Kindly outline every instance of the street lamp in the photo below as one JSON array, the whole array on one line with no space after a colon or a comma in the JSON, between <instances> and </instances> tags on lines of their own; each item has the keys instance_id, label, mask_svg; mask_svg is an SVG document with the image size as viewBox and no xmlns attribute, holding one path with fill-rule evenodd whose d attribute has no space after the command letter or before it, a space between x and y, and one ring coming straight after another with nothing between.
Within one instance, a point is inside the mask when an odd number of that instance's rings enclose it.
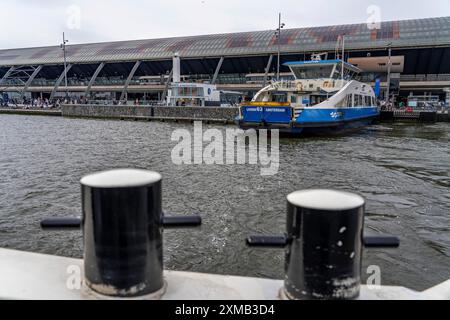
<instances>
[{"instance_id":1,"label":"street lamp","mask_svg":"<svg viewBox=\"0 0 450 320\"><path fill-rule=\"evenodd\" d=\"M279 13L279 26L276 30L275 33L276 39L277 37L278 53L277 74L277 81L281 80L280 79L280 66L281 48L281 31L285 26L285 24L281 22L281 13Z\"/></svg>"},{"instance_id":2,"label":"street lamp","mask_svg":"<svg viewBox=\"0 0 450 320\"><path fill-rule=\"evenodd\" d=\"M391 73L391 69L392 61L391 63L392 49L392 43L389 43L388 46L389 57L388 60L388 67L387 84L387 90L386 99L386 103L389 103L390 95L390 83Z\"/></svg>"},{"instance_id":3,"label":"street lamp","mask_svg":"<svg viewBox=\"0 0 450 320\"><path fill-rule=\"evenodd\" d=\"M64 73L65 83L66 99L68 99L68 88L67 71L67 67L66 50L66 45L69 41L65 39L65 34L63 31L63 41L61 45L60 46L63 51L64 61Z\"/></svg>"}]
</instances>

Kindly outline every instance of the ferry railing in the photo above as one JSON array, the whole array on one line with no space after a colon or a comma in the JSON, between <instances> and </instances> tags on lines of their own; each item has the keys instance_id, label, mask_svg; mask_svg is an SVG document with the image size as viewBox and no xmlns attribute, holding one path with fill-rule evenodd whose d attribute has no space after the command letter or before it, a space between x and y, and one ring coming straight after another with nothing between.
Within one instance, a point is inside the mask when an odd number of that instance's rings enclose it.
<instances>
[{"instance_id":1,"label":"ferry railing","mask_svg":"<svg viewBox=\"0 0 450 320\"><path fill-rule=\"evenodd\" d=\"M345 300L358 298L360 293L363 248L385 248L398 247L400 243L399 238L392 236L368 237L364 236L365 200L360 196L348 193L330 190L306 190L293 193L288 196L287 223L287 234L280 236L252 236L247 239L247 245L251 247L268 248L284 248L286 253L285 264L285 284L280 296L288 299L320 299Z\"/></svg>"},{"instance_id":2,"label":"ferry railing","mask_svg":"<svg viewBox=\"0 0 450 320\"><path fill-rule=\"evenodd\" d=\"M295 82L291 81L280 80L282 81L274 82L272 84L273 86L279 89L284 89L289 90L297 88Z\"/></svg>"},{"instance_id":3,"label":"ferry railing","mask_svg":"<svg viewBox=\"0 0 450 320\"><path fill-rule=\"evenodd\" d=\"M59 230L82 229L84 242L84 279L85 289L95 294L117 297L161 297L167 288L163 278L163 229L182 228L188 228L200 226L202 221L200 216L166 216L162 210L162 178L158 173L142 170L113 170L86 176L81 181L83 218L52 218L41 221L41 228L48 230Z\"/></svg>"}]
</instances>

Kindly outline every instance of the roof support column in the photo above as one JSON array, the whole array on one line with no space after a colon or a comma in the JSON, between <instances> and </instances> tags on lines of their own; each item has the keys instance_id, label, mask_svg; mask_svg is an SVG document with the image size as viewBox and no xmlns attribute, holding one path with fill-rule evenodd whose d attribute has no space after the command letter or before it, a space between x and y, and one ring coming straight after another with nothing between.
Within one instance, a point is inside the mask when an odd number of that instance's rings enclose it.
<instances>
[{"instance_id":1,"label":"roof support column","mask_svg":"<svg viewBox=\"0 0 450 320\"><path fill-rule=\"evenodd\" d=\"M42 70L43 66L42 64L35 69L25 84L25 85L22 91L22 96L23 98L26 91L27 91L30 86L32 82L41 70Z\"/></svg>"},{"instance_id":2,"label":"roof support column","mask_svg":"<svg viewBox=\"0 0 450 320\"><path fill-rule=\"evenodd\" d=\"M87 88L85 92L85 97L89 97L87 96L91 94L90 93L91 89L97 78L100 72L101 72L105 65L105 62L101 62L103 63L100 63L90 80Z\"/></svg>"},{"instance_id":3,"label":"roof support column","mask_svg":"<svg viewBox=\"0 0 450 320\"><path fill-rule=\"evenodd\" d=\"M136 61L136 62L131 71L125 83L120 99L120 101L124 100L126 98L127 92L128 87L135 73L139 67L141 63L141 61Z\"/></svg>"},{"instance_id":4,"label":"roof support column","mask_svg":"<svg viewBox=\"0 0 450 320\"><path fill-rule=\"evenodd\" d=\"M15 68L13 65L0 80L0 85L2 85L4 81L8 78L15 69Z\"/></svg>"},{"instance_id":5,"label":"roof support column","mask_svg":"<svg viewBox=\"0 0 450 320\"><path fill-rule=\"evenodd\" d=\"M62 73L57 80L53 89L50 96L50 100L52 100L56 94L57 91L62 81L64 80L65 74L64 69ZM71 64L70 63L67 67L67 73L71 69L73 65Z\"/></svg>"},{"instance_id":6,"label":"roof support column","mask_svg":"<svg viewBox=\"0 0 450 320\"><path fill-rule=\"evenodd\" d=\"M265 71L265 73L263 83L263 87L265 87L267 82L268 76L268 74L270 70L270 68L272 64L273 59L273 55L270 55Z\"/></svg>"},{"instance_id":7,"label":"roof support column","mask_svg":"<svg viewBox=\"0 0 450 320\"><path fill-rule=\"evenodd\" d=\"M217 78L221 69L222 65L224 61L224 57L221 57L218 64L213 77L211 84L215 84L215 83L217 80Z\"/></svg>"},{"instance_id":8,"label":"roof support column","mask_svg":"<svg viewBox=\"0 0 450 320\"><path fill-rule=\"evenodd\" d=\"M161 101L164 101L166 98L171 81L172 83L172 78L174 71L173 69L172 69L168 76L167 81L166 79L165 87L163 93L161 97Z\"/></svg>"}]
</instances>

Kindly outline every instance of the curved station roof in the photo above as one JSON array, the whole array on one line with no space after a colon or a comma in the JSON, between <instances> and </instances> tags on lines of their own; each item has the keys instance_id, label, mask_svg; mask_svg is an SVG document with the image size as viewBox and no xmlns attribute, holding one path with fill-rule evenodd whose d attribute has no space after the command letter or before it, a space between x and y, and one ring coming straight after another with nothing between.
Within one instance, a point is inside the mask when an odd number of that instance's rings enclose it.
<instances>
[{"instance_id":1,"label":"curved station roof","mask_svg":"<svg viewBox=\"0 0 450 320\"><path fill-rule=\"evenodd\" d=\"M127 41L72 45L67 46L67 62L72 63L116 62L144 60L166 60L171 58L174 52L179 52L182 58L194 58L269 54L277 51L277 40L273 30L265 31L184 37L144 40ZM293 53L319 51L334 51L339 36L345 34L347 50L354 50L384 48L390 44L395 48L420 47L450 45L450 17L384 22L372 28L367 24L361 24L295 29L286 29L282 33L280 42L282 53ZM50 65L63 63L63 52L59 46L17 49L0 50L0 66L37 65Z\"/></svg>"}]
</instances>

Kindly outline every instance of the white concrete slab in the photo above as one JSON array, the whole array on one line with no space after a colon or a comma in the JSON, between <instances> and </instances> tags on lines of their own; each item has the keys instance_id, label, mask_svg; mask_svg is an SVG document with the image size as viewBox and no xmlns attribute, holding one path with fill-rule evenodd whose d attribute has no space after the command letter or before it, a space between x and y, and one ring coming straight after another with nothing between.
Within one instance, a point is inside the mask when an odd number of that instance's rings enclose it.
<instances>
[{"instance_id":1,"label":"white concrete slab","mask_svg":"<svg viewBox=\"0 0 450 320\"><path fill-rule=\"evenodd\" d=\"M83 260L2 249L0 249L0 299L80 300L106 298L86 293L81 286ZM187 272L165 271L165 279L167 283L166 292L162 298L164 300L275 300L280 299L279 293L284 281L241 277L205 274ZM399 300L450 299L450 280L440 285L423 292L417 292L401 287L390 287L384 286L379 289L372 289L363 285L360 300Z\"/></svg>"}]
</instances>

